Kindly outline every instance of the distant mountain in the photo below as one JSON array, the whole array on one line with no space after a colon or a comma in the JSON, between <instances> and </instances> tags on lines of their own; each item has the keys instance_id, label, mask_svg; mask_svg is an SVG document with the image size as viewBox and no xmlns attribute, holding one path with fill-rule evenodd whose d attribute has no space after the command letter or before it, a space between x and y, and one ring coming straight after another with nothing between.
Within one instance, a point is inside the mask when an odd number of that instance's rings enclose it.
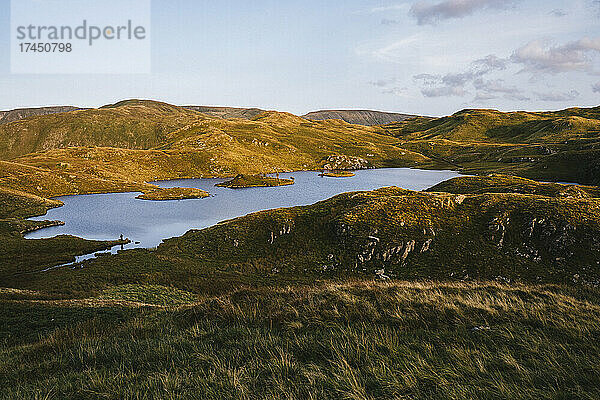
<instances>
[{"instance_id":1,"label":"distant mountain","mask_svg":"<svg viewBox=\"0 0 600 400\"><path fill-rule=\"evenodd\" d=\"M30 108L15 109L8 111L0 111L0 124L4 124L20 120L26 118L37 116L53 114L58 113L62 113L81 109L81 108L70 106L51 106L53 107Z\"/></svg>"},{"instance_id":2,"label":"distant mountain","mask_svg":"<svg viewBox=\"0 0 600 400\"><path fill-rule=\"evenodd\" d=\"M210 116L228 119L238 118L250 120L266 111L261 109L255 108L244 108L226 107L204 106L183 106L183 108L199 112Z\"/></svg>"},{"instance_id":3,"label":"distant mountain","mask_svg":"<svg viewBox=\"0 0 600 400\"><path fill-rule=\"evenodd\" d=\"M333 119L340 119L349 123L353 124L369 126L384 125L396 122L400 122L416 116L414 115L367 110L322 110L318 111L310 112L302 116L303 118L315 121Z\"/></svg>"}]
</instances>

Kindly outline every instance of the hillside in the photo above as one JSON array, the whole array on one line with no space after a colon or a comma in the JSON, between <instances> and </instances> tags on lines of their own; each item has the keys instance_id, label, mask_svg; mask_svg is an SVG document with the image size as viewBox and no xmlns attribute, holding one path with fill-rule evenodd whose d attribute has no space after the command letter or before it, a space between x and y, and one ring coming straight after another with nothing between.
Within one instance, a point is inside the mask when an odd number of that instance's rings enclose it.
<instances>
[{"instance_id":1,"label":"hillside","mask_svg":"<svg viewBox=\"0 0 600 400\"><path fill-rule=\"evenodd\" d=\"M216 118L168 104L146 101L130 100L93 110L78 111L57 115L32 118L1 126L0 153L16 164L28 166L83 182L89 179L135 183L160 179L195 177L229 176L298 170L315 170L327 165L339 169L397 166L411 167L428 161L425 157L397 146L398 140L379 129L350 124L340 121L310 121L287 113L265 112L249 120ZM79 193L85 193L87 188L81 187ZM68 193L52 191L52 195Z\"/></svg>"},{"instance_id":2,"label":"hillside","mask_svg":"<svg viewBox=\"0 0 600 400\"><path fill-rule=\"evenodd\" d=\"M530 194L550 197L573 198L600 198L600 188L596 186L590 186L572 185L552 183L543 183L523 178L512 176L507 176L494 174L487 176L474 176L453 178L432 187L427 190L429 192L444 192L456 194L511 193Z\"/></svg>"},{"instance_id":3,"label":"hillside","mask_svg":"<svg viewBox=\"0 0 600 400\"><path fill-rule=\"evenodd\" d=\"M227 119L241 118L242 119L251 119L266 111L256 108L243 108L225 107L203 106L183 106L183 108L199 112L213 117L217 117Z\"/></svg>"},{"instance_id":4,"label":"hillside","mask_svg":"<svg viewBox=\"0 0 600 400\"><path fill-rule=\"evenodd\" d=\"M0 125L0 159L10 159L24 154L60 148L76 146L106 146L133 149L149 149L165 142L169 133L208 118L196 112L158 102L134 101L123 102L97 109L81 110L30 118L7 124Z\"/></svg>"},{"instance_id":5,"label":"hillside","mask_svg":"<svg viewBox=\"0 0 600 400\"><path fill-rule=\"evenodd\" d=\"M558 143L570 140L587 139L600 139L600 107L586 109L582 108L574 108L553 112L512 112L506 113L493 110L463 110L450 116L436 119L424 118L417 118L409 119L399 123L390 124L385 127L391 134L404 140L420 140L443 139L453 141L464 142L507 143Z\"/></svg>"},{"instance_id":6,"label":"hillside","mask_svg":"<svg viewBox=\"0 0 600 400\"><path fill-rule=\"evenodd\" d=\"M600 108L580 109L576 108L553 112L523 112L503 113L492 110L465 110L444 118L416 117L378 127L353 124L337 119L313 121L287 113L260 110L191 106L186 108L148 100L127 100L96 109L32 117L0 126L0 159L11 160L23 164L79 175L83 170L102 179L117 178L122 181L145 179L214 176L223 177L281 171L320 169L327 165L330 169L351 169L375 167L414 167L458 170L471 174L496 172L541 180L600 185Z\"/></svg>"},{"instance_id":7,"label":"hillside","mask_svg":"<svg viewBox=\"0 0 600 400\"><path fill-rule=\"evenodd\" d=\"M353 124L369 126L385 125L390 123L403 121L409 118L416 117L413 115L367 110L323 110L319 111L310 112L302 116L305 119L317 121L323 120L338 119Z\"/></svg>"},{"instance_id":8,"label":"hillside","mask_svg":"<svg viewBox=\"0 0 600 400\"><path fill-rule=\"evenodd\" d=\"M81 108L70 106L54 106L52 107L30 108L26 108L16 109L8 111L0 111L0 125L12 122L31 117L74 111Z\"/></svg>"},{"instance_id":9,"label":"hillside","mask_svg":"<svg viewBox=\"0 0 600 400\"><path fill-rule=\"evenodd\" d=\"M410 119L400 123L390 124L383 127L389 134L399 138L402 147L421 154L435 161L435 164L457 169L469 174L492 173L510 174L540 180L600 185L600 107L586 109L576 108L553 112L522 112L504 113L492 110L463 110L451 116L437 119L425 118Z\"/></svg>"}]
</instances>

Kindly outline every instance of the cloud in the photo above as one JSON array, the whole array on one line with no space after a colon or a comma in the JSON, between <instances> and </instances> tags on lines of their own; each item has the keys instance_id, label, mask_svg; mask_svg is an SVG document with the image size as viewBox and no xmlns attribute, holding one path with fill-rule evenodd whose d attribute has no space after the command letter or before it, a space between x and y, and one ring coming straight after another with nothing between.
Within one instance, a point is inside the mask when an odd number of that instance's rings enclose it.
<instances>
[{"instance_id":1,"label":"cloud","mask_svg":"<svg viewBox=\"0 0 600 400\"><path fill-rule=\"evenodd\" d=\"M389 19L385 19L385 18L381 20L381 24L384 25L396 25L400 23L400 21L399 20Z\"/></svg>"},{"instance_id":2,"label":"cloud","mask_svg":"<svg viewBox=\"0 0 600 400\"><path fill-rule=\"evenodd\" d=\"M494 71L507 69L507 61L492 55L487 56L487 57L473 61L467 71L456 73L450 73L443 75L422 74L414 76L414 80L421 81L422 86L421 91L424 96L429 97L460 96L468 95L467 85L472 84L477 88L477 84L484 85L482 77ZM491 95L491 88L490 90L486 94ZM482 97L485 94L481 93Z\"/></svg>"},{"instance_id":3,"label":"cloud","mask_svg":"<svg viewBox=\"0 0 600 400\"><path fill-rule=\"evenodd\" d=\"M592 85L592 91L595 93L600 93L600 82L597 83Z\"/></svg>"},{"instance_id":4,"label":"cloud","mask_svg":"<svg viewBox=\"0 0 600 400\"><path fill-rule=\"evenodd\" d=\"M435 97L447 97L456 96L460 97L464 96L469 93L463 88L461 87L444 86L437 87L425 88L421 89L421 93L426 97L432 98Z\"/></svg>"},{"instance_id":5,"label":"cloud","mask_svg":"<svg viewBox=\"0 0 600 400\"><path fill-rule=\"evenodd\" d=\"M478 90L475 100L486 100L495 99L501 96L507 99L512 100L523 101L530 100L530 98L523 94L523 92L515 86L506 86L504 80L500 79L491 80L477 79L473 82L473 86Z\"/></svg>"},{"instance_id":6,"label":"cloud","mask_svg":"<svg viewBox=\"0 0 600 400\"><path fill-rule=\"evenodd\" d=\"M544 101L555 102L570 101L576 99L580 94L577 90L572 90L568 92L557 92L535 93L537 100Z\"/></svg>"},{"instance_id":7,"label":"cloud","mask_svg":"<svg viewBox=\"0 0 600 400\"><path fill-rule=\"evenodd\" d=\"M559 18L562 17L567 16L568 14L565 10L561 9L555 9L550 12L551 16L552 15Z\"/></svg>"},{"instance_id":8,"label":"cloud","mask_svg":"<svg viewBox=\"0 0 600 400\"><path fill-rule=\"evenodd\" d=\"M399 80L396 78L391 78L387 79L381 79L374 81L369 82L369 84L375 87L382 89L380 93L387 94L393 94L399 96L406 96L409 90L408 87L403 87L399 85Z\"/></svg>"},{"instance_id":9,"label":"cloud","mask_svg":"<svg viewBox=\"0 0 600 400\"><path fill-rule=\"evenodd\" d=\"M397 81L397 79L395 78L391 78L387 79L381 79L374 81L370 81L369 83L370 85L382 88L385 87L395 84Z\"/></svg>"},{"instance_id":10,"label":"cloud","mask_svg":"<svg viewBox=\"0 0 600 400\"><path fill-rule=\"evenodd\" d=\"M456 18L462 18L482 9L499 9L506 8L516 2L516 0L445 0L435 3L428 1L419 1L412 6L409 13L416 19L419 25L430 24L434 24L441 20Z\"/></svg>"},{"instance_id":11,"label":"cloud","mask_svg":"<svg viewBox=\"0 0 600 400\"><path fill-rule=\"evenodd\" d=\"M407 87L392 87L390 88L382 91L383 94L392 94L398 96L407 96L409 93L409 88Z\"/></svg>"},{"instance_id":12,"label":"cloud","mask_svg":"<svg viewBox=\"0 0 600 400\"><path fill-rule=\"evenodd\" d=\"M547 42L539 40L535 40L516 50L511 57L511 61L524 66L523 71L532 72L542 72L555 73L571 71L590 71L593 66L589 54L600 53L600 38L584 38L577 41L573 41L560 46L551 46Z\"/></svg>"}]
</instances>

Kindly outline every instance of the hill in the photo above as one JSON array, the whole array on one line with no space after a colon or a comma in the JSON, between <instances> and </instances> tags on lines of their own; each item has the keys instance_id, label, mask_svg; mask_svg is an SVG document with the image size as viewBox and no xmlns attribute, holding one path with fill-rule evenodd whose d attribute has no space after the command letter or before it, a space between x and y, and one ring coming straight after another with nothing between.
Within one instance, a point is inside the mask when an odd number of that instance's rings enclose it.
<instances>
[{"instance_id":1,"label":"hill","mask_svg":"<svg viewBox=\"0 0 600 400\"><path fill-rule=\"evenodd\" d=\"M369 126L385 125L394 122L404 121L409 118L416 117L413 115L367 110L322 110L310 112L302 116L303 118L316 121L323 120L338 119L353 124Z\"/></svg>"},{"instance_id":2,"label":"hill","mask_svg":"<svg viewBox=\"0 0 600 400\"><path fill-rule=\"evenodd\" d=\"M414 192L397 188L343 194L314 205L258 212L168 240L155 250L135 249L87 260L74 267L42 270L74 259L75 255L105 250L120 242L95 242L66 236L39 240L23 240L22 231L53 223L22 220L60 203L17 191L0 189L0 387L5 398L35 398L50 389L57 398L133 398L142 393L149 397L258 398L373 398L412 397L429 399L484 398L596 398L600 392L600 308L599 273L600 201L597 188L542 183L507 176L459 177L431 188L431 192ZM31 169L46 174L44 169L4 161L5 168L14 174Z\"/></svg>"},{"instance_id":3,"label":"hill","mask_svg":"<svg viewBox=\"0 0 600 400\"><path fill-rule=\"evenodd\" d=\"M242 119L252 119L257 116L261 114L266 111L256 108L242 108L226 107L204 106L183 106L183 108L199 112L213 117L217 117L227 119L241 118Z\"/></svg>"},{"instance_id":4,"label":"hill","mask_svg":"<svg viewBox=\"0 0 600 400\"><path fill-rule=\"evenodd\" d=\"M67 167L76 164L79 169L96 170L103 179L121 173L120 180L214 176L229 177L235 175L324 168L347 169L375 167L414 167L458 170L471 174L495 172L542 180L600 185L600 108L576 108L552 112L522 112L504 113L492 110L464 110L445 118L414 117L379 127L362 126L335 119L313 121L287 113L260 110L191 106L186 108L148 100L128 100L91 110L80 110L31 118L0 125L0 158L54 170L61 164L72 175L78 175L77 169ZM346 160L339 165L332 165L331 160ZM103 150L89 150L100 146Z\"/></svg>"},{"instance_id":5,"label":"hill","mask_svg":"<svg viewBox=\"0 0 600 400\"><path fill-rule=\"evenodd\" d=\"M395 136L407 140L420 140L442 139L461 142L512 143L558 143L570 140L587 139L600 139L600 107L586 109L582 108L574 108L553 112L510 112L506 113L493 110L463 110L450 116L436 119L424 118L415 118L386 126L387 130Z\"/></svg>"},{"instance_id":6,"label":"hill","mask_svg":"<svg viewBox=\"0 0 600 400\"><path fill-rule=\"evenodd\" d=\"M77 110L81 108L70 106L54 106L52 107L30 108L26 108L16 109L8 111L0 111L0 124L4 124L17 121L23 119L36 116L49 115L49 114L62 113Z\"/></svg>"},{"instance_id":7,"label":"hill","mask_svg":"<svg viewBox=\"0 0 600 400\"><path fill-rule=\"evenodd\" d=\"M158 102L130 100L92 110L86 110L29 119L0 126L0 155L16 164L30 166L52 173L65 175L83 182L87 179L136 183L159 179L228 176L299 170L312 170L321 168L325 165L340 169L397 166L413 166L426 161L425 157L397 146L398 140L377 128L353 125L340 121L309 121L288 113L264 112L249 120L209 117L198 112ZM52 195L66 193L52 191ZM81 187L80 193L86 192L85 187Z\"/></svg>"},{"instance_id":8,"label":"hill","mask_svg":"<svg viewBox=\"0 0 600 400\"><path fill-rule=\"evenodd\" d=\"M199 113L158 102L131 100L96 109L81 110L35 117L0 125L0 159L8 159L29 153L74 146L107 146L134 149L145 149L157 146L165 142L169 133L198 121L208 118Z\"/></svg>"},{"instance_id":9,"label":"hill","mask_svg":"<svg viewBox=\"0 0 600 400\"><path fill-rule=\"evenodd\" d=\"M519 177L493 174L488 176L474 176L453 178L434 186L426 191L431 192L445 192L457 194L511 193L530 194L543 196L567 198L600 198L600 188L595 186L590 186L572 185L552 183L543 183Z\"/></svg>"},{"instance_id":10,"label":"hill","mask_svg":"<svg viewBox=\"0 0 600 400\"><path fill-rule=\"evenodd\" d=\"M403 141L400 146L423 155L434 161L434 165L457 169L470 174L491 173L500 173L520 176L540 180L600 185L600 107L590 108L575 108L552 112L520 112L504 113L493 110L463 110L451 116L435 119L420 117L384 126L385 131Z\"/></svg>"}]
</instances>

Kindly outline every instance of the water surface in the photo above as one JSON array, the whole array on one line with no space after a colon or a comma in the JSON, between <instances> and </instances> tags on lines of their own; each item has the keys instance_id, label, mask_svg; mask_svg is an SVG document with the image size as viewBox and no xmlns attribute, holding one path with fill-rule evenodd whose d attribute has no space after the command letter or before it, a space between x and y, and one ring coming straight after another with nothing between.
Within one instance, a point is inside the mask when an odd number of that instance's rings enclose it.
<instances>
[{"instance_id":1,"label":"water surface","mask_svg":"<svg viewBox=\"0 0 600 400\"><path fill-rule=\"evenodd\" d=\"M134 198L140 193L116 193L57 197L64 203L63 207L49 210L45 216L32 218L38 220L58 220L66 222L64 226L51 227L28 233L25 238L44 238L66 234L94 240L116 240L122 234L133 241L127 248L137 247L152 248L158 246L164 239L182 235L190 229L199 229L211 226L221 221L245 215L252 212L276 208L312 204L344 192L376 189L388 186L396 186L413 190L423 190L443 181L461 175L452 171L438 171L398 168L355 171L357 176L349 178L319 177L317 172L299 172L280 174L282 178L295 177L295 185L270 188L233 189L216 187L224 179L189 179L153 182L162 187L191 187L205 190L212 194L210 198L169 201L148 201Z\"/></svg>"}]
</instances>

